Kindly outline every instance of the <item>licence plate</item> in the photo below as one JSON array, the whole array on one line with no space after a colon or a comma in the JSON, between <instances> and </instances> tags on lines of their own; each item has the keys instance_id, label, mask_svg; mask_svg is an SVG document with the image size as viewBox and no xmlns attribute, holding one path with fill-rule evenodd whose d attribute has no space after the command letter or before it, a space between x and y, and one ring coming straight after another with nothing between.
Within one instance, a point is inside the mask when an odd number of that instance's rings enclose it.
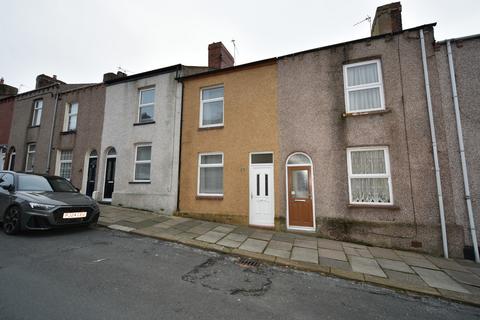
<instances>
[{"instance_id":1,"label":"licence plate","mask_svg":"<svg viewBox=\"0 0 480 320\"><path fill-rule=\"evenodd\" d=\"M63 219L70 219L81 218L85 218L87 216L87 212L67 212L63 214Z\"/></svg>"}]
</instances>

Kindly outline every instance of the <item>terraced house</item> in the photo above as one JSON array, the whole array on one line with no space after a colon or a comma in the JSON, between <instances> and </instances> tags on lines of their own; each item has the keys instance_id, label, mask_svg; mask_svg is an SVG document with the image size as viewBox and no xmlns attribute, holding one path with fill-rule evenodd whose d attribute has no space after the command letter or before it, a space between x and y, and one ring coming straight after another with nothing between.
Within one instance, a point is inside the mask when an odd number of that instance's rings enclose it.
<instances>
[{"instance_id":1,"label":"terraced house","mask_svg":"<svg viewBox=\"0 0 480 320\"><path fill-rule=\"evenodd\" d=\"M14 96L17 94L18 90L17 88L8 85L4 83L4 79L0 77L0 169L7 169L11 166L8 160L10 157L7 156L8 146L8 142L10 131L12 124L13 110L15 98Z\"/></svg>"},{"instance_id":2,"label":"terraced house","mask_svg":"<svg viewBox=\"0 0 480 320\"><path fill-rule=\"evenodd\" d=\"M176 211L177 203L180 133L182 95L182 85L175 78L199 71L204 71L206 68L175 65L163 68L106 81L105 111L101 144L98 152L100 168L96 191L94 196L97 200L121 206L131 207L171 214Z\"/></svg>"},{"instance_id":3,"label":"terraced house","mask_svg":"<svg viewBox=\"0 0 480 320\"><path fill-rule=\"evenodd\" d=\"M19 171L54 174L61 176L69 180L84 193L92 195L96 172L95 157L100 145L103 117L105 88L102 83L94 84L67 84L54 77L38 75L35 90L22 93L16 96L13 115L13 126L10 134L9 145L9 168Z\"/></svg>"}]
</instances>

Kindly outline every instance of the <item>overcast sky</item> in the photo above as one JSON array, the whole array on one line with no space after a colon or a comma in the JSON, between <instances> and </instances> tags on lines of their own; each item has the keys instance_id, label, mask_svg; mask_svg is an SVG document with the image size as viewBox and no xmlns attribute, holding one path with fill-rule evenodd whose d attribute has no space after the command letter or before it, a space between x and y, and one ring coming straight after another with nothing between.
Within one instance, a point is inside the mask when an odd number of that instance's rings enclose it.
<instances>
[{"instance_id":1,"label":"overcast sky","mask_svg":"<svg viewBox=\"0 0 480 320\"><path fill-rule=\"evenodd\" d=\"M370 36L368 22L352 26L369 15L373 18L376 7L391 2L376 0L297 1L269 0L212 1L178 0L167 1L157 0L40 0L0 0L0 30L1 34L0 55L0 77L4 77L6 83L20 88L22 92L34 89L36 75L43 73L50 75L56 74L58 78L68 83L100 82L104 73L124 68L129 75L178 63L189 65L207 65L207 47L210 42L222 41L233 54L233 48L231 40L235 39L237 46L237 64L273 57L308 49ZM409 28L428 23L438 22L435 32L437 40L480 33L480 0L402 0L403 28Z\"/></svg>"}]
</instances>

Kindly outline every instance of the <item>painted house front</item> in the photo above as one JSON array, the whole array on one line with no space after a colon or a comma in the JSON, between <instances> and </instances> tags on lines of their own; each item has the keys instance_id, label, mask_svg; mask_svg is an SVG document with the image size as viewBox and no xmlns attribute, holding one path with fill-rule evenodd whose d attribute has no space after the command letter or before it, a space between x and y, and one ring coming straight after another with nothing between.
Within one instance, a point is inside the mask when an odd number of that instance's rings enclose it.
<instances>
[{"instance_id":1,"label":"painted house front","mask_svg":"<svg viewBox=\"0 0 480 320\"><path fill-rule=\"evenodd\" d=\"M15 100L15 96L19 90L17 88L10 86L4 83L4 79L0 77L0 169L8 169L9 165L8 160L9 157L7 153L9 149L8 144L11 126L12 126L13 111Z\"/></svg>"},{"instance_id":2,"label":"painted house front","mask_svg":"<svg viewBox=\"0 0 480 320\"><path fill-rule=\"evenodd\" d=\"M105 110L101 146L98 152L99 158L99 173L95 196L97 200L121 206L144 209L162 213L173 214L177 207L180 131L182 92L182 85L175 78L197 71L196 67L173 66L111 80L106 82Z\"/></svg>"},{"instance_id":3,"label":"painted house front","mask_svg":"<svg viewBox=\"0 0 480 320\"><path fill-rule=\"evenodd\" d=\"M184 85L179 208L179 214L211 220L267 227L273 227L280 213L279 181L281 180L279 168L280 158L277 127L277 87L276 83L277 71L275 58L250 64L225 68L181 79Z\"/></svg>"}]
</instances>

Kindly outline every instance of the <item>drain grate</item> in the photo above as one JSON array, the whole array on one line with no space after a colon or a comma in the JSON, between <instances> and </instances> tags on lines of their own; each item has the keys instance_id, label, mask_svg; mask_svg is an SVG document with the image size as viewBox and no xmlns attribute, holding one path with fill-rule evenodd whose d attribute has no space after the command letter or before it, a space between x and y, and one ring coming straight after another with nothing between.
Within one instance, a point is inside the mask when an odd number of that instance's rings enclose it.
<instances>
[{"instance_id":1,"label":"drain grate","mask_svg":"<svg viewBox=\"0 0 480 320\"><path fill-rule=\"evenodd\" d=\"M249 268L255 268L260 266L260 263L257 261L252 259L246 258L240 258L236 263L242 267Z\"/></svg>"}]
</instances>

